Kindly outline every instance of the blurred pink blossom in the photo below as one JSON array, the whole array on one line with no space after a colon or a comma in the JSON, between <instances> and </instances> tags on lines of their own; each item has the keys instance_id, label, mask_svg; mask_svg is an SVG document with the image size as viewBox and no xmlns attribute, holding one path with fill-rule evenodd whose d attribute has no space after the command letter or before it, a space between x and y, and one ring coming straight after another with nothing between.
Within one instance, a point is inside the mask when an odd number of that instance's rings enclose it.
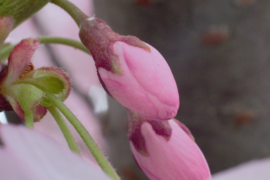
<instances>
[{"instance_id":1,"label":"blurred pink blossom","mask_svg":"<svg viewBox=\"0 0 270 180\"><path fill-rule=\"evenodd\" d=\"M130 124L129 137L131 149L134 157L138 165L145 174L152 180L174 180L178 179L185 180L207 180L211 178L210 171L204 156L199 148L193 140L193 138L188 129L182 124L176 120L173 119L168 121L158 121L145 119L133 113L130 113Z\"/></svg>"},{"instance_id":2,"label":"blurred pink blossom","mask_svg":"<svg viewBox=\"0 0 270 180\"><path fill-rule=\"evenodd\" d=\"M0 17L0 45L1 45L13 28L14 22L14 21L12 17Z\"/></svg>"},{"instance_id":3,"label":"blurred pink blossom","mask_svg":"<svg viewBox=\"0 0 270 180\"><path fill-rule=\"evenodd\" d=\"M96 180L111 180L108 176L104 174L98 166L92 162L83 158L60 146L60 145L44 135L33 130L27 129L22 126L0 125L0 180L49 180L87 180L91 179Z\"/></svg>"},{"instance_id":4,"label":"blurred pink blossom","mask_svg":"<svg viewBox=\"0 0 270 180\"><path fill-rule=\"evenodd\" d=\"M136 112L141 115L148 118L158 120L167 120L173 118L177 113L179 106L179 96L175 80L169 67L166 61L158 51L150 45L145 43L137 38L132 36L122 36L112 31L110 27L103 21L97 18L92 18L82 23L80 31L80 37L85 46L88 48L94 58L100 80L107 92L124 106L129 109Z\"/></svg>"},{"instance_id":5,"label":"blurred pink blossom","mask_svg":"<svg viewBox=\"0 0 270 180\"><path fill-rule=\"evenodd\" d=\"M253 160L249 162L244 163L239 165L217 173L213 175L213 180L269 180L270 178L270 171L269 173L270 165L270 158L264 158L266 159Z\"/></svg>"}]
</instances>

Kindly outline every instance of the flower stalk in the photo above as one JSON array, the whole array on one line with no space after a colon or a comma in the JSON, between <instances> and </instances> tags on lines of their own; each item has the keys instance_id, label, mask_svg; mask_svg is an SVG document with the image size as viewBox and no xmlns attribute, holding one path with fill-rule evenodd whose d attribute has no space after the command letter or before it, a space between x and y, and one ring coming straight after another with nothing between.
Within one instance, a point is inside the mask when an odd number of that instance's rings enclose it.
<instances>
[{"instance_id":1,"label":"flower stalk","mask_svg":"<svg viewBox=\"0 0 270 180\"><path fill-rule=\"evenodd\" d=\"M43 44L51 43L56 44L60 44L70 46L75 48L84 51L84 52L89 54L89 52L81 42L79 41L67 38L55 37L48 36L46 37L37 37L36 39L40 40L40 43Z\"/></svg>"},{"instance_id":2,"label":"flower stalk","mask_svg":"<svg viewBox=\"0 0 270 180\"><path fill-rule=\"evenodd\" d=\"M81 42L79 41L67 38L57 37L48 36L44 37L40 37L34 38L40 41L40 44L46 44L50 43L55 44L60 44L70 46L83 51L84 52L88 54L90 54L89 52ZM16 45L11 45L7 46L0 51L0 58L1 62L2 62L7 59L7 58L12 51Z\"/></svg>"},{"instance_id":3,"label":"flower stalk","mask_svg":"<svg viewBox=\"0 0 270 180\"><path fill-rule=\"evenodd\" d=\"M119 176L117 174L113 168L99 148L89 133L77 118L65 105L65 104L54 95L51 93L46 92L46 95L54 106L58 108L61 113L66 117L68 121L72 124L83 140L88 148L91 152L99 165L103 170L106 173L110 176L115 180L120 180Z\"/></svg>"},{"instance_id":4,"label":"flower stalk","mask_svg":"<svg viewBox=\"0 0 270 180\"><path fill-rule=\"evenodd\" d=\"M83 13L79 8L70 2L66 0L51 0L51 3L53 3L60 7L68 13L74 20L78 26L79 28L80 26L82 21L88 18L88 16Z\"/></svg>"},{"instance_id":5,"label":"flower stalk","mask_svg":"<svg viewBox=\"0 0 270 180\"><path fill-rule=\"evenodd\" d=\"M70 149L74 152L80 155L81 154L79 149L73 136L70 130L62 116L58 110L53 106L48 106L47 108L52 115L56 121L62 132L67 142Z\"/></svg>"},{"instance_id":6,"label":"flower stalk","mask_svg":"<svg viewBox=\"0 0 270 180\"><path fill-rule=\"evenodd\" d=\"M31 129L35 126L34 125L33 115L32 111L27 111L23 114L25 115L25 126Z\"/></svg>"}]
</instances>

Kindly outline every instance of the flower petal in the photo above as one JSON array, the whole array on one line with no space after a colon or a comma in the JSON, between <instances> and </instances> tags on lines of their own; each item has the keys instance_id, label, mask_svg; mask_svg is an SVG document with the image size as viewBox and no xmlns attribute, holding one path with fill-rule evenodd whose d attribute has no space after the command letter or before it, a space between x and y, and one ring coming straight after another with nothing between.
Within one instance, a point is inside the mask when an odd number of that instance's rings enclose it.
<instances>
[{"instance_id":1,"label":"flower petal","mask_svg":"<svg viewBox=\"0 0 270 180\"><path fill-rule=\"evenodd\" d=\"M41 134L32 130L27 129L22 126L16 126L4 125L0 127L0 136L2 143L0 147L0 179L6 179L13 180L17 179L24 180L46 180L50 179L65 180L87 180L91 179L96 180L111 180L108 176L104 174L98 166L91 162L86 160L62 147L55 142L44 135Z\"/></svg>"},{"instance_id":2,"label":"flower petal","mask_svg":"<svg viewBox=\"0 0 270 180\"><path fill-rule=\"evenodd\" d=\"M179 106L179 97L177 87L171 71L165 60L158 51L148 44L152 51L150 52L138 47L131 46L123 42L115 42L113 46L115 54L118 55L123 75L120 75L109 71L103 68L98 68L98 72L108 92L118 101L124 106L134 111L147 118L158 120L167 120L175 117Z\"/></svg>"},{"instance_id":3,"label":"flower petal","mask_svg":"<svg viewBox=\"0 0 270 180\"><path fill-rule=\"evenodd\" d=\"M26 71L32 70L33 69L32 67L31 60L34 53L37 49L40 41L30 38L22 40L18 45L16 45L11 53L9 58L8 61L8 67L7 65L8 71L7 76L4 82L4 86L5 86L9 85L15 81Z\"/></svg>"},{"instance_id":4,"label":"flower petal","mask_svg":"<svg viewBox=\"0 0 270 180\"><path fill-rule=\"evenodd\" d=\"M132 141L130 141L131 150L136 161L139 166L146 174L151 180L164 180L162 179L171 180L179 179L184 180L207 180L211 177L209 169L206 161L202 153L199 148L196 144L184 130L173 120L168 120L169 124L172 129L172 133L169 140L163 137L165 135L159 135L155 130L153 125L147 121L142 124L140 129L141 129L142 136L145 142L148 155L147 157L137 150ZM161 123L165 123L165 121L158 121Z\"/></svg>"},{"instance_id":5,"label":"flower petal","mask_svg":"<svg viewBox=\"0 0 270 180\"><path fill-rule=\"evenodd\" d=\"M245 163L243 163L237 166L217 173L213 175L213 179L211 180L268 180L270 179L270 175L269 171L270 167L270 159L268 158L264 159L255 160Z\"/></svg>"}]
</instances>

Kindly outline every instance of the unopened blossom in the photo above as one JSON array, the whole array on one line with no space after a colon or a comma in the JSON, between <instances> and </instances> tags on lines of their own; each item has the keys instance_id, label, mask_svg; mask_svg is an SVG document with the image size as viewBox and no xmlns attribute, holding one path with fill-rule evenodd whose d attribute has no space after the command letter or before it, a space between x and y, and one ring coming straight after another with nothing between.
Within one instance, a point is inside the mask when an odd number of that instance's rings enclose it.
<instances>
[{"instance_id":1,"label":"unopened blossom","mask_svg":"<svg viewBox=\"0 0 270 180\"><path fill-rule=\"evenodd\" d=\"M211 176L208 165L201 151L194 141L194 139L189 130L180 122L174 119L166 121L159 121L151 120L141 117L137 113L130 112L129 116L130 120L129 135L130 146L134 157L138 165L145 174L152 180L207 180L211 178Z\"/></svg>"},{"instance_id":2,"label":"unopened blossom","mask_svg":"<svg viewBox=\"0 0 270 180\"><path fill-rule=\"evenodd\" d=\"M39 45L39 41L34 39L29 38L23 40L17 45L13 49L8 60L8 65L4 67L0 73L0 110L14 110L19 117L24 121L24 112L31 111L33 114L35 122L40 119L46 114L47 110L43 105L47 104L44 91L49 92L54 94L62 100L66 99L70 92L71 86L70 80L66 73L62 70L56 67L43 67L35 69L31 62L33 56Z\"/></svg>"},{"instance_id":3,"label":"unopened blossom","mask_svg":"<svg viewBox=\"0 0 270 180\"><path fill-rule=\"evenodd\" d=\"M167 120L173 118L177 113L179 106L179 96L175 80L169 67L166 61L160 53L155 48L133 36L122 36L112 31L110 27L103 21L97 18L92 18L82 22L79 35L81 40L91 53L95 62L98 76L103 86L108 93L110 95L128 109L132 110L145 117L157 120Z\"/></svg>"},{"instance_id":4,"label":"unopened blossom","mask_svg":"<svg viewBox=\"0 0 270 180\"><path fill-rule=\"evenodd\" d=\"M33 130L27 129L22 126L2 125L0 123L0 179L3 180L110 180L110 178L94 163L75 154L61 146L47 136Z\"/></svg>"}]
</instances>

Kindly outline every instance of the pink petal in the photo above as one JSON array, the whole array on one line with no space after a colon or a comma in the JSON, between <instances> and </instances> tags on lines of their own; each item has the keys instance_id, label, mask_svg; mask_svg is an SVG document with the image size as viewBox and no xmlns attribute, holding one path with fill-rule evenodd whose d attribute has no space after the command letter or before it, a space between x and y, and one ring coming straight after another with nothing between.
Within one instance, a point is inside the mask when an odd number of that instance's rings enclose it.
<instances>
[{"instance_id":1,"label":"pink petal","mask_svg":"<svg viewBox=\"0 0 270 180\"><path fill-rule=\"evenodd\" d=\"M33 56L35 51L37 50L39 43L39 41L34 39L29 38L23 40L17 45L14 48L10 55L8 62L8 74L6 79L4 83L4 86L6 86L12 83L18 79L27 69L31 63L32 56Z\"/></svg>"},{"instance_id":2,"label":"pink petal","mask_svg":"<svg viewBox=\"0 0 270 180\"><path fill-rule=\"evenodd\" d=\"M211 177L209 169L206 161L202 153L198 147L190 137L177 123L172 120L169 120L169 123L172 129L172 133L170 139L168 140L162 136L156 134L152 127L148 122L144 122L141 127L141 131L146 143L147 153L148 151L148 156L144 156L136 150L132 142L130 142L131 149L136 160L141 169L142 169L151 180L164 180L162 179L170 180L174 180L178 179L185 180L206 180Z\"/></svg>"},{"instance_id":3,"label":"pink petal","mask_svg":"<svg viewBox=\"0 0 270 180\"><path fill-rule=\"evenodd\" d=\"M270 171L269 173L270 165L270 160L268 157L267 159L255 160L245 163L242 164L224 171L218 173L213 175L213 180L269 180L270 178Z\"/></svg>"},{"instance_id":4,"label":"pink petal","mask_svg":"<svg viewBox=\"0 0 270 180\"><path fill-rule=\"evenodd\" d=\"M50 179L65 180L87 180L91 179L96 180L109 180L110 178L101 171L101 169L91 162L84 159L64 148L60 146L55 142L47 137L37 132L25 128L21 126L16 126L4 125L0 127L0 137L4 145L0 146L0 179L11 180L46 180Z\"/></svg>"},{"instance_id":5,"label":"pink petal","mask_svg":"<svg viewBox=\"0 0 270 180\"><path fill-rule=\"evenodd\" d=\"M114 52L118 55L122 70L124 75L119 75L108 71L102 68L97 69L101 78L107 89L112 96L124 106L147 118L158 120L167 120L173 118L177 113L179 106L179 97L177 87L171 71L165 60L159 52L151 46L147 45L151 48L151 53L141 48L135 47L122 42L117 42L113 44Z\"/></svg>"}]
</instances>

